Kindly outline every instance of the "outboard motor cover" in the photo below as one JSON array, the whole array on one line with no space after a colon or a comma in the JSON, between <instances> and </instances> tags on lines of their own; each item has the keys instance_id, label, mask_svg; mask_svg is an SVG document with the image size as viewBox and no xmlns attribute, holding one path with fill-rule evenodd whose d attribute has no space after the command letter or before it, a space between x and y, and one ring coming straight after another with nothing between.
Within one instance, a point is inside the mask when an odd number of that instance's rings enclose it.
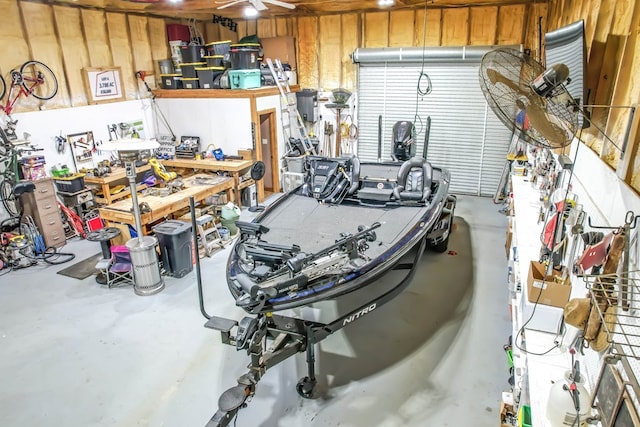
<instances>
[{"instance_id":1,"label":"outboard motor cover","mask_svg":"<svg viewBox=\"0 0 640 427\"><path fill-rule=\"evenodd\" d=\"M392 130L393 138L393 152L392 156L394 161L405 161L415 156L416 151L416 147L414 135L414 127L412 122L406 121L395 122Z\"/></svg>"}]
</instances>

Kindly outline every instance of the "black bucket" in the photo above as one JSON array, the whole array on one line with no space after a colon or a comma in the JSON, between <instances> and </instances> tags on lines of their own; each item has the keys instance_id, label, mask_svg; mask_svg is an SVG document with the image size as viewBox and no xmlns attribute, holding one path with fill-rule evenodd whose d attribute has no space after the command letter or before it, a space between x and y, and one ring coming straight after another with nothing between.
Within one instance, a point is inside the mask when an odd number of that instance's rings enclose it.
<instances>
[{"instance_id":1,"label":"black bucket","mask_svg":"<svg viewBox=\"0 0 640 427\"><path fill-rule=\"evenodd\" d=\"M229 53L231 65L231 69L235 70L256 69L260 67L261 51L260 45L256 43L249 43L245 44L237 44L231 45Z\"/></svg>"}]
</instances>

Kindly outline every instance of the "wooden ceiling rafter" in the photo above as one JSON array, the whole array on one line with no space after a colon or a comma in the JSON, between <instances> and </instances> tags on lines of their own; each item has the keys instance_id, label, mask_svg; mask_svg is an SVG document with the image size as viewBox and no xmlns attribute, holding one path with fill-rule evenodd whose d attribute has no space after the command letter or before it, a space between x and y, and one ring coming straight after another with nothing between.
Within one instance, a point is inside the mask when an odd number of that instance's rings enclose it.
<instances>
[{"instance_id":1,"label":"wooden ceiling rafter","mask_svg":"<svg viewBox=\"0 0 640 427\"><path fill-rule=\"evenodd\" d=\"M515 5L541 3L548 3L548 0L396 0L395 5L384 8L379 7L376 0L357 0L351 1L321 0L283 0L296 6L293 10L283 8L269 4L267 10L261 12L257 19L282 18L309 16L317 16L350 13L371 13L384 11L415 10L427 8L440 9ZM175 19L194 19L205 22L211 19L213 14L239 20L247 19L242 15L246 4L242 3L222 9L217 9L221 4L216 4L214 0L183 0L182 3L172 4L165 0L160 3L156 2L138 2L127 0L20 0L24 1L102 10L108 12L133 13Z\"/></svg>"}]
</instances>

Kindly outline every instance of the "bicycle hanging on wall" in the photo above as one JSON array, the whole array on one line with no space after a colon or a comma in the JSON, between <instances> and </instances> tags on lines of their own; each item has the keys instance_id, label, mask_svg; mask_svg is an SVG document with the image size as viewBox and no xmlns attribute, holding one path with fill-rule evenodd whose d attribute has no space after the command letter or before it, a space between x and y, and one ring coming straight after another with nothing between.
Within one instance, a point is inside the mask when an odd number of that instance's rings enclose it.
<instances>
[{"instance_id":1,"label":"bicycle hanging on wall","mask_svg":"<svg viewBox=\"0 0 640 427\"><path fill-rule=\"evenodd\" d=\"M4 111L7 115L11 114L18 99L22 96L26 97L31 96L40 100L48 100L52 98L57 94L58 88L58 82L52 70L46 65L39 61L31 60L22 64L19 70L11 70L10 75L11 81L7 91L7 84L2 76L0 76L0 99L2 99L7 95L7 100L0 105L0 110Z\"/></svg>"}]
</instances>

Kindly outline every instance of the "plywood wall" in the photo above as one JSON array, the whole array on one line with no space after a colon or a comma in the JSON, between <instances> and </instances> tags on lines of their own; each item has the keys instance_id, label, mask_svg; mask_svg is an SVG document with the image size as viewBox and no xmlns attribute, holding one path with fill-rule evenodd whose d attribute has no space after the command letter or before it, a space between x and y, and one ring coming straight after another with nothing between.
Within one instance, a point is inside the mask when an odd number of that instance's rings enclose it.
<instances>
[{"instance_id":1,"label":"plywood wall","mask_svg":"<svg viewBox=\"0 0 640 427\"><path fill-rule=\"evenodd\" d=\"M157 71L157 60L169 58L165 19L141 15L107 12L94 9L52 5L44 3L14 0L0 0L0 6L6 22L0 26L0 72L7 81L10 71L30 59L38 60L48 65L55 73L59 83L59 93L51 100L42 102L29 98L21 98L14 108L15 112L52 108L61 108L88 105L89 99L84 79L84 69L91 67L121 67L123 88L126 99L136 99L141 93L135 75L136 71L144 71L150 74L151 84Z\"/></svg>"},{"instance_id":2,"label":"plywood wall","mask_svg":"<svg viewBox=\"0 0 640 427\"><path fill-rule=\"evenodd\" d=\"M297 56L298 80L303 87L326 89L342 87L355 91L357 82L356 65L352 64L350 56L357 47L369 48L480 45L509 44L522 44L536 53L539 49L539 22L546 31L547 2L504 6L480 6L445 9L431 7L423 9L344 14L315 17L283 18L239 22L237 39L255 33L258 37L295 36L297 44Z\"/></svg>"},{"instance_id":3,"label":"plywood wall","mask_svg":"<svg viewBox=\"0 0 640 427\"><path fill-rule=\"evenodd\" d=\"M640 5L634 0L586 0L582 2L553 2L549 10L548 21L549 30L553 30L581 19L585 20L587 50L588 54L587 79L589 97L587 104L596 106L591 108L593 126L586 130L582 138L606 162L617 171L618 175L636 190L640 192L640 160L638 156L638 147L640 143L639 120L633 114L633 109L640 99L640 76L636 71L640 65Z\"/></svg>"},{"instance_id":4,"label":"plywood wall","mask_svg":"<svg viewBox=\"0 0 640 427\"><path fill-rule=\"evenodd\" d=\"M351 62L351 54L358 47L400 47L517 44L533 49L538 45L537 22L548 14L546 2L507 6L480 6L443 9L432 7L424 9L292 17L279 17L235 22L236 29L211 21L197 23L197 27L205 42L228 40L235 42L251 34L260 37L292 36L296 39L298 80L301 86L328 90L338 87L357 90L357 67ZM166 29L168 23L187 23L174 19L121 13L19 0L0 0L0 5L8 18L0 28L0 70L3 74L30 58L39 59L50 65L60 80L60 95L47 103L46 108L60 108L85 105L90 101L82 78L84 68L118 66L122 72L123 89L126 99L136 99L144 89L135 78L136 71L145 71L153 85L158 71L158 60L170 58ZM624 27L624 18L612 12L611 21ZM22 102L20 108L27 110L43 107Z\"/></svg>"}]
</instances>

